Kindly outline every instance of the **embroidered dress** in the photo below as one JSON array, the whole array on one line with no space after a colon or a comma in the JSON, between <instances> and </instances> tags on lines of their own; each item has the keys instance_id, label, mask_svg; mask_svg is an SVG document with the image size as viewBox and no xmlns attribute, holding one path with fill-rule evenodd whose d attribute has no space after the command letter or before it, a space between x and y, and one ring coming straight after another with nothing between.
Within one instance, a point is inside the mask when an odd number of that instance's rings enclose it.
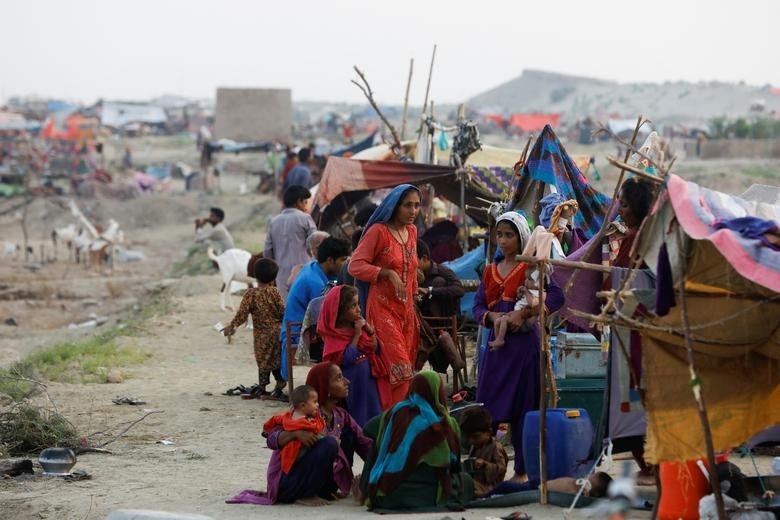
<instances>
[{"instance_id":1,"label":"embroidered dress","mask_svg":"<svg viewBox=\"0 0 780 520\"><path fill-rule=\"evenodd\" d=\"M405 398L409 382L413 376L413 362L416 358L419 339L419 328L413 304L418 285L416 276L418 264L416 248L417 232L413 225L406 226L407 240L402 245L385 223L376 223L365 232L349 264L350 273L358 279L370 284L366 300L366 319L374 328L381 347L381 356L388 368L392 394L392 402L397 403ZM378 276L382 268L393 270L398 274L405 289L405 300L399 300L394 287L389 279Z\"/></svg>"}]
</instances>

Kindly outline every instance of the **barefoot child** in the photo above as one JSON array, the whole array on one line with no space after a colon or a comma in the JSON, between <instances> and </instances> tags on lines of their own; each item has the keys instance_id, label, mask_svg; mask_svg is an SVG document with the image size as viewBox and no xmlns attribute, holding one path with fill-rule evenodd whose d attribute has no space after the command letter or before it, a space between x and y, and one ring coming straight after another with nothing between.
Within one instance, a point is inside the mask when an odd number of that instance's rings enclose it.
<instances>
[{"instance_id":1,"label":"barefoot child","mask_svg":"<svg viewBox=\"0 0 780 520\"><path fill-rule=\"evenodd\" d=\"M263 432L267 435L280 425L284 431L291 432L301 431L314 433L319 438L323 437L323 431L325 427L325 423L319 412L318 393L312 386L302 385L294 389L291 396L291 409L281 414L272 417L263 425ZM306 453L307 448L298 440L292 440L281 448L281 467L283 474L288 474L296 461Z\"/></svg>"},{"instance_id":2,"label":"barefoot child","mask_svg":"<svg viewBox=\"0 0 780 520\"><path fill-rule=\"evenodd\" d=\"M280 397L285 384L280 368L281 362L281 351L279 339L285 306L280 293L274 284L279 269L272 259L262 258L255 263L254 274L259 286L255 288L249 288L242 299L239 309L232 321L222 330L225 336L231 337L237 328L246 322L247 318L251 313L253 324L254 348L255 359L258 367L258 385L252 394L256 397L269 395L266 388L270 381L270 374L273 373L277 386L270 395Z\"/></svg>"},{"instance_id":3,"label":"barefoot child","mask_svg":"<svg viewBox=\"0 0 780 520\"><path fill-rule=\"evenodd\" d=\"M532 266L527 269L526 272L524 285L518 287L517 294L518 300L515 305L514 310L520 310L537 306L539 294L538 285L538 268ZM487 344L493 349L504 346L508 323L508 313L494 320L495 339ZM520 332L526 332L530 330L533 322L530 320L525 320L520 328Z\"/></svg>"},{"instance_id":4,"label":"barefoot child","mask_svg":"<svg viewBox=\"0 0 780 520\"><path fill-rule=\"evenodd\" d=\"M467 438L471 446L468 460L473 461L473 468L466 468L466 472L472 470L475 496L482 496L503 481L506 473L508 458L503 446L495 438L492 434L492 418L488 410L482 407L474 407L464 411L460 426L462 434Z\"/></svg>"}]
</instances>

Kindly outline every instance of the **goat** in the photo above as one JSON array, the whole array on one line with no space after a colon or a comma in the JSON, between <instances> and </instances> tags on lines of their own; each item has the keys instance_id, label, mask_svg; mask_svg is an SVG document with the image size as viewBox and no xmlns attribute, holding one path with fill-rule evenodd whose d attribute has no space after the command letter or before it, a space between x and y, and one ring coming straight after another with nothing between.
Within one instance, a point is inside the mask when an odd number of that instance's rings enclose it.
<instances>
[{"instance_id":1,"label":"goat","mask_svg":"<svg viewBox=\"0 0 780 520\"><path fill-rule=\"evenodd\" d=\"M18 259L19 252L22 250L19 244L9 242L5 242L3 249L3 257L5 258L9 257L13 257L14 260Z\"/></svg>"},{"instance_id":2,"label":"goat","mask_svg":"<svg viewBox=\"0 0 780 520\"><path fill-rule=\"evenodd\" d=\"M247 283L251 286L256 281L248 276L248 265L252 255L248 252L244 250L236 248L229 249L217 256L210 245L207 250L207 256L218 265L223 283L220 291L221 295L220 306L221 311L234 310L230 301L230 290L231 282L235 281Z\"/></svg>"},{"instance_id":3,"label":"goat","mask_svg":"<svg viewBox=\"0 0 780 520\"><path fill-rule=\"evenodd\" d=\"M54 248L55 261L58 257L58 240L64 242L68 251L68 259L71 255L73 250L73 242L78 233L75 225L71 223L67 226L62 228L56 228L52 230L51 236Z\"/></svg>"}]
</instances>

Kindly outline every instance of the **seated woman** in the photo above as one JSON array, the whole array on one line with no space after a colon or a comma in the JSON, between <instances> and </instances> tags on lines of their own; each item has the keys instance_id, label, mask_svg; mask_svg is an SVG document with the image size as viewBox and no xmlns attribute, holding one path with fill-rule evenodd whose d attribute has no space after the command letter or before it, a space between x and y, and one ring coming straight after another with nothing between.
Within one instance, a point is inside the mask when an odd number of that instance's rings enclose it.
<instances>
[{"instance_id":1,"label":"seated woman","mask_svg":"<svg viewBox=\"0 0 780 520\"><path fill-rule=\"evenodd\" d=\"M390 405L391 394L388 371L379 354L379 346L375 332L361 315L357 289L351 286L337 286L330 290L324 298L317 325L317 332L324 342L323 360L338 364L354 389L348 394L345 401L346 409L353 418L362 426L371 418L379 414Z\"/></svg>"},{"instance_id":2,"label":"seated woman","mask_svg":"<svg viewBox=\"0 0 780 520\"><path fill-rule=\"evenodd\" d=\"M411 380L408 397L395 405L381 416L373 419L366 424L364 432L375 440L370 458L366 462L361 480L359 501L366 499L370 510L403 510L430 511L460 509L473 497L473 480L460 469L460 432L457 422L450 416L446 407L443 385L439 375L431 371L422 371Z\"/></svg>"},{"instance_id":3,"label":"seated woman","mask_svg":"<svg viewBox=\"0 0 780 520\"><path fill-rule=\"evenodd\" d=\"M305 383L317 391L320 405L320 413L325 422L325 437L318 439L315 433L304 431L288 432L278 428L267 435L267 446L273 450L267 473L267 491L264 502L253 501L257 503L296 503L315 506L324 505L330 500L342 498L348 495L354 478L351 467L356 451L364 460L370 449L371 443L355 420L337 404L347 397L349 390L349 383L344 377L339 367L331 363L321 363L311 368ZM287 474L283 474L281 467L281 448L294 439L300 442L309 449L293 466Z\"/></svg>"}]
</instances>

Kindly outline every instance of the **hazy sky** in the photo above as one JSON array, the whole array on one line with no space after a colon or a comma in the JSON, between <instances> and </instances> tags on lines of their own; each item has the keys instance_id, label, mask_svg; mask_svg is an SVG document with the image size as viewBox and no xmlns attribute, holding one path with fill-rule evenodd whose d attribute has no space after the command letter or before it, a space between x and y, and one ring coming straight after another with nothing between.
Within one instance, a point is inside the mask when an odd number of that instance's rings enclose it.
<instances>
[{"instance_id":1,"label":"hazy sky","mask_svg":"<svg viewBox=\"0 0 780 520\"><path fill-rule=\"evenodd\" d=\"M422 104L432 45L438 43L431 98L440 103L460 101L519 75L523 69L532 68L624 81L718 80L780 85L780 61L777 24L780 17L780 1L618 0L527 1L285 0L153 0L3 0L0 39L0 100L16 94L35 94L90 102L100 97L112 99L143 99L166 93L212 98L217 86L291 87L294 100L363 101L362 94L349 82L354 64L365 70L380 103L402 103L410 57L415 59L411 103Z\"/></svg>"}]
</instances>

